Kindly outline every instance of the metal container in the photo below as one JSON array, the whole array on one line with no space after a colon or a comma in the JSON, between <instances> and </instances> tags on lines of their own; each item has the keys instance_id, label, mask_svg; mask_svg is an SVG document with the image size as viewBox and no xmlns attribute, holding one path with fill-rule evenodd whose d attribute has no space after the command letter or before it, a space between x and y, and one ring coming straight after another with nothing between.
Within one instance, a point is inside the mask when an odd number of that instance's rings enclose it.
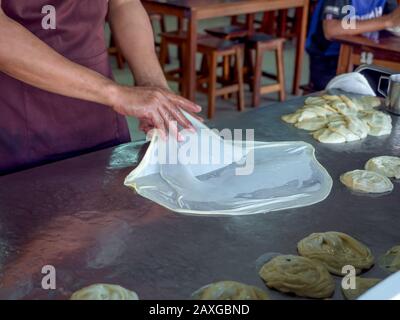
<instances>
[{"instance_id":1,"label":"metal container","mask_svg":"<svg viewBox=\"0 0 400 320\"><path fill-rule=\"evenodd\" d=\"M382 76L379 83L378 88L379 93L380 93L386 97L386 107L387 111L397 115L400 115L400 74L395 74L388 77ZM389 81L387 91L381 89L381 82L384 78L385 79Z\"/></svg>"}]
</instances>

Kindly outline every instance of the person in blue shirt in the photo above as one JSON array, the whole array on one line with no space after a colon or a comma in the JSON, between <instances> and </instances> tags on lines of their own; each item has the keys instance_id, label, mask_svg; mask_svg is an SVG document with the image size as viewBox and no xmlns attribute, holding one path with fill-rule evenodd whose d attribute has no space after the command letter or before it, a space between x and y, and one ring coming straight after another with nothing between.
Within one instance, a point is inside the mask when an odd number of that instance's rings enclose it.
<instances>
[{"instance_id":1,"label":"person in blue shirt","mask_svg":"<svg viewBox=\"0 0 400 320\"><path fill-rule=\"evenodd\" d=\"M316 91L323 90L331 79L335 78L340 48L340 43L330 40L338 36L362 34L370 38L377 39L379 36L379 31L389 28L400 26L400 7L398 7L397 0L319 0L311 21L309 33L307 41L307 51L310 57L310 83L311 89Z\"/></svg>"}]
</instances>

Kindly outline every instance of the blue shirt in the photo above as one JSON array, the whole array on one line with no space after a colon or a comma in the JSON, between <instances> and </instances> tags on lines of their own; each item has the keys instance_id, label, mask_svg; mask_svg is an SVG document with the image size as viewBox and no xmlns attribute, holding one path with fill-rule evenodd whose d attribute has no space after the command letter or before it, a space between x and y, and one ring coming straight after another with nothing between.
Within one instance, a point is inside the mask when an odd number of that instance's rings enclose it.
<instances>
[{"instance_id":1,"label":"blue shirt","mask_svg":"<svg viewBox=\"0 0 400 320\"><path fill-rule=\"evenodd\" d=\"M323 30L323 20L337 19L337 20L354 18L357 20L367 20L377 18L394 10L397 6L397 0L319 0L311 21L306 47L309 54L313 55L334 56L338 56L340 49L340 43L330 41L325 38ZM374 32L365 34L365 36L376 39L379 37L379 32ZM347 6L353 6L354 10L348 10Z\"/></svg>"}]
</instances>

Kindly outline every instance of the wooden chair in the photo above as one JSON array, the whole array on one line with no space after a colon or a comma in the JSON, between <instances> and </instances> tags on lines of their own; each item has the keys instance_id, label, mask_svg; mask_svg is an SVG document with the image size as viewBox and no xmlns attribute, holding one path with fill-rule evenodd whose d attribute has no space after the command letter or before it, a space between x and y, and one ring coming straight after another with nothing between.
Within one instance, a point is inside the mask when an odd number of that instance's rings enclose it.
<instances>
[{"instance_id":1,"label":"wooden chair","mask_svg":"<svg viewBox=\"0 0 400 320\"><path fill-rule=\"evenodd\" d=\"M203 65L202 71L208 70L206 73L200 73L200 77L198 79L198 90L208 94L208 118L212 118L215 113L216 98L219 96L223 96L236 93L237 97L237 107L239 111L244 111L244 90L243 75L242 60L243 44L237 43L227 40L212 37L210 38L206 37L198 41L198 51L204 55L205 59ZM218 59L221 58L223 59L227 57L232 57L234 64L233 79L227 80L222 77L219 79L217 75L218 67ZM220 82L221 87L217 87ZM207 67L203 66L206 62Z\"/></svg>"},{"instance_id":2,"label":"wooden chair","mask_svg":"<svg viewBox=\"0 0 400 320\"><path fill-rule=\"evenodd\" d=\"M157 14L149 14L150 19L153 27L153 30L155 30L155 24L158 23L160 31L160 33L162 33L167 32L165 19L163 15ZM155 32L154 31L155 41L155 46L158 51L160 47L160 43L161 42L157 41L156 36L157 36ZM168 62L169 60L169 55L168 57Z\"/></svg>"},{"instance_id":3,"label":"wooden chair","mask_svg":"<svg viewBox=\"0 0 400 320\"><path fill-rule=\"evenodd\" d=\"M248 38L246 44L246 63L248 70L247 69L246 79L250 86L253 92L252 99L252 105L255 107L259 106L261 95L275 92L279 92L280 101L286 100L285 87L284 62L283 48L285 40L284 38L275 38L269 35L262 33L256 33ZM277 70L277 74L273 75L263 71L263 62L264 54L268 51L274 51L275 53ZM277 80L277 83L273 84L263 85L261 83L263 76ZM252 51L255 51L255 60L252 59Z\"/></svg>"},{"instance_id":4,"label":"wooden chair","mask_svg":"<svg viewBox=\"0 0 400 320\"><path fill-rule=\"evenodd\" d=\"M179 86L179 91L183 94L186 89L185 84L183 80L183 64L182 57L185 57L186 46L187 40L187 34L185 31L181 31L177 31L169 32L165 32L160 34L161 39L159 57L161 66L163 69L167 80L172 81L178 82ZM179 54L179 67L167 71L165 68L169 61L169 45L173 45L177 46Z\"/></svg>"}]
</instances>

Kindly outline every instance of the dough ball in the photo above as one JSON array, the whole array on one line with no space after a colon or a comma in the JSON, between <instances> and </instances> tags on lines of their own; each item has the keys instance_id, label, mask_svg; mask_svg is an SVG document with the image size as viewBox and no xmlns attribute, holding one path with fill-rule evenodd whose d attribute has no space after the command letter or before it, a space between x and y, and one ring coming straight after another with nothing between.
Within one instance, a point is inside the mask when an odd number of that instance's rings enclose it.
<instances>
[{"instance_id":1,"label":"dough ball","mask_svg":"<svg viewBox=\"0 0 400 320\"><path fill-rule=\"evenodd\" d=\"M353 115L357 113L357 109L353 109L351 108L345 103L341 100L339 101L335 101L332 103L332 107L339 113L343 115Z\"/></svg>"},{"instance_id":2,"label":"dough ball","mask_svg":"<svg viewBox=\"0 0 400 320\"><path fill-rule=\"evenodd\" d=\"M265 282L268 287L272 288L285 293L293 293L301 297L320 298L325 298L329 297L334 293L335 285L332 277L324 266L320 263L307 258L293 255L282 255L274 258L265 264L261 269L259 273L260 276Z\"/></svg>"},{"instance_id":3,"label":"dough ball","mask_svg":"<svg viewBox=\"0 0 400 320\"><path fill-rule=\"evenodd\" d=\"M381 280L382 279L370 278L366 278L356 277L355 282L355 289L343 289L342 287L342 292L346 299L351 300L355 300L366 292L371 288L378 284Z\"/></svg>"},{"instance_id":4,"label":"dough ball","mask_svg":"<svg viewBox=\"0 0 400 320\"><path fill-rule=\"evenodd\" d=\"M387 114L379 111L373 110L366 110L368 111L363 111L359 113L359 117L362 121L368 125L369 129L369 135L375 136L379 136L386 135L390 134L392 130L392 118Z\"/></svg>"},{"instance_id":5,"label":"dough ball","mask_svg":"<svg viewBox=\"0 0 400 320\"><path fill-rule=\"evenodd\" d=\"M374 258L369 248L368 248L360 242L346 234L338 232L327 232L323 233L314 233L305 238L298 243L297 247L300 255L322 263L331 273L342 276L342 268L347 265L354 266L358 275L362 270L371 268L374 263Z\"/></svg>"},{"instance_id":6,"label":"dough ball","mask_svg":"<svg viewBox=\"0 0 400 320\"><path fill-rule=\"evenodd\" d=\"M381 156L379 157L375 157L371 159L367 162L365 166L365 170L376 172L389 178L393 178L400 179L400 159L399 157L389 156Z\"/></svg>"},{"instance_id":7,"label":"dough ball","mask_svg":"<svg viewBox=\"0 0 400 320\"><path fill-rule=\"evenodd\" d=\"M326 103L325 99L324 99L321 97L307 97L305 101L305 105L315 105L324 106Z\"/></svg>"},{"instance_id":8,"label":"dough ball","mask_svg":"<svg viewBox=\"0 0 400 320\"><path fill-rule=\"evenodd\" d=\"M347 128L347 124L346 121L342 120L344 121L333 121L328 124L328 128L332 131L336 133L341 135L341 136L345 137L346 141L349 142L360 140L360 137L356 135L351 131Z\"/></svg>"},{"instance_id":9,"label":"dough ball","mask_svg":"<svg viewBox=\"0 0 400 320\"><path fill-rule=\"evenodd\" d=\"M346 138L340 134L331 130L332 129L327 128L323 128L313 133L313 137L318 141L322 143L331 144L343 143L346 142Z\"/></svg>"},{"instance_id":10,"label":"dough ball","mask_svg":"<svg viewBox=\"0 0 400 320\"><path fill-rule=\"evenodd\" d=\"M296 123L298 120L300 116L300 112L296 112L294 113L282 116L282 120L287 123L292 124Z\"/></svg>"},{"instance_id":11,"label":"dough ball","mask_svg":"<svg viewBox=\"0 0 400 320\"><path fill-rule=\"evenodd\" d=\"M139 300L138 295L133 291L128 290L118 285L106 284L95 284L81 289L72 294L70 300Z\"/></svg>"},{"instance_id":12,"label":"dough ball","mask_svg":"<svg viewBox=\"0 0 400 320\"><path fill-rule=\"evenodd\" d=\"M347 126L349 130L362 139L363 139L367 137L369 133L369 127L361 120L356 116L354 115L348 115L347 117L346 115Z\"/></svg>"},{"instance_id":13,"label":"dough ball","mask_svg":"<svg viewBox=\"0 0 400 320\"><path fill-rule=\"evenodd\" d=\"M355 191L369 193L383 193L392 191L394 187L391 181L386 177L378 173L372 171L362 170L354 170L341 175L340 180L344 185L351 189Z\"/></svg>"},{"instance_id":14,"label":"dough ball","mask_svg":"<svg viewBox=\"0 0 400 320\"><path fill-rule=\"evenodd\" d=\"M381 268L389 272L395 273L394 272L400 271L400 245L397 246L395 246L389 250L381 257L379 259L378 263Z\"/></svg>"},{"instance_id":15,"label":"dough ball","mask_svg":"<svg viewBox=\"0 0 400 320\"><path fill-rule=\"evenodd\" d=\"M352 110L354 110L354 112L357 112L363 110L364 108L360 105L356 103L351 99L348 97L344 95L340 95L340 97L345 104Z\"/></svg>"},{"instance_id":16,"label":"dough ball","mask_svg":"<svg viewBox=\"0 0 400 320\"><path fill-rule=\"evenodd\" d=\"M195 300L269 300L267 293L260 289L256 287L233 281L222 281L220 282L213 283L201 288L192 294L192 298Z\"/></svg>"},{"instance_id":17,"label":"dough ball","mask_svg":"<svg viewBox=\"0 0 400 320\"><path fill-rule=\"evenodd\" d=\"M316 117L312 119L309 119L297 122L295 125L297 128L309 131L313 131L321 129L325 127L327 123L327 121L326 117Z\"/></svg>"},{"instance_id":18,"label":"dough ball","mask_svg":"<svg viewBox=\"0 0 400 320\"><path fill-rule=\"evenodd\" d=\"M371 96L365 96L353 99L352 99L354 103L359 105L363 107L364 110L372 109L380 106L381 105L381 101L379 98Z\"/></svg>"}]
</instances>

